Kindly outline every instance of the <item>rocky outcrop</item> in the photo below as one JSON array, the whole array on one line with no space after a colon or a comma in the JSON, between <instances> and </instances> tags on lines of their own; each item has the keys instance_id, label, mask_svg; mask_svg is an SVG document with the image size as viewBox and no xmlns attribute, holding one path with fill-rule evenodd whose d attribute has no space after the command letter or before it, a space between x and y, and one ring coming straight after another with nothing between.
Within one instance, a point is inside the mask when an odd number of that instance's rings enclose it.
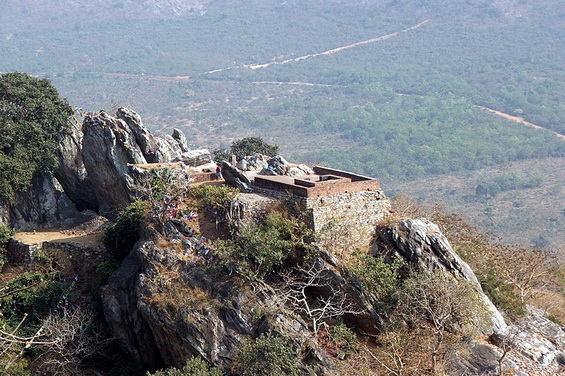
<instances>
[{"instance_id":1,"label":"rocky outcrop","mask_svg":"<svg viewBox=\"0 0 565 376\"><path fill-rule=\"evenodd\" d=\"M518 352L534 361L543 367L547 367L553 365L565 366L565 332L561 326L542 316L543 312L528 305L529 314L517 323L498 333L493 336L494 343L500 345L509 346L512 350Z\"/></svg>"},{"instance_id":2,"label":"rocky outcrop","mask_svg":"<svg viewBox=\"0 0 565 376\"><path fill-rule=\"evenodd\" d=\"M188 260L172 248L164 249L155 246L152 241L138 243L137 249L127 257L120 268L110 279L104 291L104 310L107 321L113 333L117 336L136 359L153 367L164 366L182 366L189 357L200 356L213 365L229 368L235 359L239 346L246 341L268 331L289 336L296 344L305 350L309 369L320 375L331 374L331 365L326 355L317 346L306 325L299 317L277 306L275 298L266 291L257 294L243 281L236 277L228 275L218 268L207 267L192 260Z\"/></svg>"},{"instance_id":3,"label":"rocky outcrop","mask_svg":"<svg viewBox=\"0 0 565 376\"><path fill-rule=\"evenodd\" d=\"M75 125L66 130L60 137L57 153L59 165L52 173L37 174L30 192L19 193L19 198L14 205L0 204L0 223L23 229L51 226L56 227L72 225L85 217L79 213L90 210L103 215L111 217L134 199L134 178L131 172L130 164L163 163L180 161L189 166L199 166L211 162L211 153L207 150L189 150L186 137L179 128L174 130L173 134L161 137L153 135L145 128L139 115L131 109L119 108L115 118L105 113L89 114L85 117L81 128ZM39 197L44 203L38 202ZM90 218L90 212L85 216Z\"/></svg>"},{"instance_id":4,"label":"rocky outcrop","mask_svg":"<svg viewBox=\"0 0 565 376\"><path fill-rule=\"evenodd\" d=\"M159 146L154 138L143 124L140 116L133 110L125 108L119 108L116 114L117 118L125 122L135 137L135 141L147 162L151 163L164 162L159 160L156 152L159 148Z\"/></svg>"},{"instance_id":5,"label":"rocky outcrop","mask_svg":"<svg viewBox=\"0 0 565 376\"><path fill-rule=\"evenodd\" d=\"M262 154L258 153L251 156L246 156L241 159L237 164L237 168L243 171L260 171L267 168L268 166L267 158Z\"/></svg>"},{"instance_id":6,"label":"rocky outcrop","mask_svg":"<svg viewBox=\"0 0 565 376\"><path fill-rule=\"evenodd\" d=\"M470 266L466 263L455 253L446 237L442 234L437 225L425 219L405 219L392 226L384 229L377 235L375 243L375 252L383 254L392 252L403 258L408 262L425 270L439 269L456 277L467 280L474 287L489 313L491 324L490 328L485 328L487 332L498 332L506 329L506 324L501 314L482 290L479 282Z\"/></svg>"},{"instance_id":7,"label":"rocky outcrop","mask_svg":"<svg viewBox=\"0 0 565 376\"><path fill-rule=\"evenodd\" d=\"M57 227L71 227L94 217L95 213L88 211L79 212L74 204L65 193L62 186L52 174L47 172L43 174L37 174L32 181L30 188L25 192L18 192L14 202L7 211L8 217L6 221L12 227L23 230L29 230L38 228Z\"/></svg>"},{"instance_id":8,"label":"rocky outcrop","mask_svg":"<svg viewBox=\"0 0 565 376\"><path fill-rule=\"evenodd\" d=\"M221 164L222 173L223 177L228 184L237 188L244 192L248 192L251 191L251 182L249 178L241 171L224 160Z\"/></svg>"},{"instance_id":9,"label":"rocky outcrop","mask_svg":"<svg viewBox=\"0 0 565 376\"><path fill-rule=\"evenodd\" d=\"M112 216L134 199L132 191L134 181L128 173L128 164L142 164L147 162L137 145L133 132L123 120L113 118L104 113L94 117L88 116L84 119L83 128L84 137L82 154L85 167L92 185L99 207L100 214L107 216Z\"/></svg>"}]
</instances>

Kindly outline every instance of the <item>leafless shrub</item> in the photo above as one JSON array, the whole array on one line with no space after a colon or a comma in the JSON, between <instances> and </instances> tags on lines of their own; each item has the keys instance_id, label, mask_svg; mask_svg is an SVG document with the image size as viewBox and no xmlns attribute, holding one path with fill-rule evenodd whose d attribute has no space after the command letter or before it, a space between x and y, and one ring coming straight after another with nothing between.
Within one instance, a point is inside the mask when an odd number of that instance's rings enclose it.
<instances>
[{"instance_id":1,"label":"leafless shrub","mask_svg":"<svg viewBox=\"0 0 565 376\"><path fill-rule=\"evenodd\" d=\"M111 339L106 337L100 328L96 327L93 314L89 311L80 308L75 310L70 311L59 317L52 316L44 322L43 329L44 329L46 341L37 345L39 355L37 359L42 370L48 372L53 375L81 375L80 367L85 359L95 354L103 348Z\"/></svg>"}]
</instances>

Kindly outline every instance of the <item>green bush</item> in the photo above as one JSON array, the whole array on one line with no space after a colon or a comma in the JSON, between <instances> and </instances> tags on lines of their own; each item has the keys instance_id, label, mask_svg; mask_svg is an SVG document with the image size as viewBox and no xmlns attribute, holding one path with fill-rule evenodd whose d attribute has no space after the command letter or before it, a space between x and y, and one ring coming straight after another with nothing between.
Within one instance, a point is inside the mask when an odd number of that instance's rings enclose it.
<instances>
[{"instance_id":1,"label":"green bush","mask_svg":"<svg viewBox=\"0 0 565 376\"><path fill-rule=\"evenodd\" d=\"M299 353L294 347L290 338L283 336L277 336L269 332L260 336L253 341L245 342L238 351L238 360L235 369L236 373L241 376L297 376L301 374L299 368Z\"/></svg>"},{"instance_id":2,"label":"green bush","mask_svg":"<svg viewBox=\"0 0 565 376\"><path fill-rule=\"evenodd\" d=\"M249 224L239 229L232 239L219 243L219 251L227 260L235 262L240 273L249 278L261 277L272 273L278 270L287 262L298 263L311 255L314 249L311 243L314 239L313 232L304 225L296 220L285 218L280 212L272 212L267 215L263 222Z\"/></svg>"},{"instance_id":3,"label":"green bush","mask_svg":"<svg viewBox=\"0 0 565 376\"><path fill-rule=\"evenodd\" d=\"M10 228L6 226L0 226L0 245L4 245L5 244L11 239L14 234L14 231Z\"/></svg>"},{"instance_id":4,"label":"green bush","mask_svg":"<svg viewBox=\"0 0 565 376\"><path fill-rule=\"evenodd\" d=\"M6 248L5 249L6 244L12 237L14 233L13 230L8 227L4 226L0 226L0 271L2 270L3 266L7 261Z\"/></svg>"},{"instance_id":5,"label":"green bush","mask_svg":"<svg viewBox=\"0 0 565 376\"><path fill-rule=\"evenodd\" d=\"M147 376L222 376L223 374L221 368L215 367L210 367L206 361L199 357L194 357L187 361L186 365L182 369L174 368L170 368L162 371L158 371L154 373L147 373Z\"/></svg>"},{"instance_id":6,"label":"green bush","mask_svg":"<svg viewBox=\"0 0 565 376\"><path fill-rule=\"evenodd\" d=\"M139 239L139 232L140 220L147 211L147 203L143 201L136 201L130 205L119 214L114 225L106 229L103 240L105 246L117 260L122 260L130 252L134 245Z\"/></svg>"},{"instance_id":7,"label":"green bush","mask_svg":"<svg viewBox=\"0 0 565 376\"><path fill-rule=\"evenodd\" d=\"M247 137L233 142L231 146L231 153L235 155L238 160L246 156L252 155L258 153L263 154L267 156L273 156L278 154L279 148L277 145L271 145L266 143L262 138L256 137Z\"/></svg>"},{"instance_id":8,"label":"green bush","mask_svg":"<svg viewBox=\"0 0 565 376\"><path fill-rule=\"evenodd\" d=\"M18 291L0 299L0 310L2 317L9 327L15 327L26 314L27 318L21 329L20 334L32 334L37 328L36 326L47 316L53 311L60 301L63 294L67 291L67 287L64 283L47 279L47 275L37 272L31 273L24 273L4 284L4 288L3 293L9 293L12 291Z\"/></svg>"},{"instance_id":9,"label":"green bush","mask_svg":"<svg viewBox=\"0 0 565 376\"><path fill-rule=\"evenodd\" d=\"M223 212L228 208L230 203L236 196L240 192L237 189L226 185L204 185L191 190L192 197L196 198L204 208L209 210Z\"/></svg>"},{"instance_id":10,"label":"green bush","mask_svg":"<svg viewBox=\"0 0 565 376\"><path fill-rule=\"evenodd\" d=\"M399 269L403 266L404 262L401 258L395 258L392 263L386 263L383 257L375 257L365 253L355 253L355 263L349 270L362 282L364 290L369 294L375 295L384 306L383 308L394 306L394 299L395 293L399 287L400 282Z\"/></svg>"},{"instance_id":11,"label":"green bush","mask_svg":"<svg viewBox=\"0 0 565 376\"><path fill-rule=\"evenodd\" d=\"M70 117L73 111L65 100L60 99L57 91L48 80L35 78L23 73L7 73L0 76L0 199L12 203L15 192L27 190L36 171L54 168L57 162L56 150L59 133L68 126Z\"/></svg>"},{"instance_id":12,"label":"green bush","mask_svg":"<svg viewBox=\"0 0 565 376\"><path fill-rule=\"evenodd\" d=\"M344 352L346 357L350 355L356 349L357 343L357 338L354 332L343 323L341 322L336 325L331 327L329 330L329 334L337 348L338 348Z\"/></svg>"},{"instance_id":13,"label":"green bush","mask_svg":"<svg viewBox=\"0 0 565 376\"><path fill-rule=\"evenodd\" d=\"M519 295L515 290L513 285L509 283L492 271L488 271L477 276L483 289L486 294L497 308L505 312L510 318L514 320L522 316L526 313L526 308L524 303L522 303Z\"/></svg>"}]
</instances>

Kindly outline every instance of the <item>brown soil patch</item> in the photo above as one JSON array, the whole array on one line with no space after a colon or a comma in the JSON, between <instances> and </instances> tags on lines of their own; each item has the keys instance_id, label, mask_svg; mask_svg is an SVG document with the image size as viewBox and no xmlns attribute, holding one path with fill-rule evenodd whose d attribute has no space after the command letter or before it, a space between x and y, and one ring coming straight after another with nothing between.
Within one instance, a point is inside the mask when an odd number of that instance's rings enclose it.
<instances>
[{"instance_id":1,"label":"brown soil patch","mask_svg":"<svg viewBox=\"0 0 565 376\"><path fill-rule=\"evenodd\" d=\"M75 243L87 246L96 246L102 243L103 232L83 233L71 231L51 230L39 230L41 231L19 232L15 234L14 239L26 244L37 244L45 242L52 242Z\"/></svg>"}]
</instances>

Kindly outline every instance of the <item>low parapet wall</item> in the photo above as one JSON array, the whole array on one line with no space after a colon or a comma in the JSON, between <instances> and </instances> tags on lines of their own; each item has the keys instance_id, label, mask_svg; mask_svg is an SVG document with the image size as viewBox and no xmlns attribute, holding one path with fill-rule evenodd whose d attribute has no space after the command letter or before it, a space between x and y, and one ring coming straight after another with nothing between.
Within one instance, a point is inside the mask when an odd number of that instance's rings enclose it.
<instances>
[{"instance_id":1,"label":"low parapet wall","mask_svg":"<svg viewBox=\"0 0 565 376\"><path fill-rule=\"evenodd\" d=\"M288 192L301 197L319 197L335 195L346 193L369 191L380 191L380 182L376 179L343 171L317 166L314 169L316 175L299 176L294 178L286 176L266 176L256 175L254 183L257 187L274 190L282 192Z\"/></svg>"},{"instance_id":2,"label":"low parapet wall","mask_svg":"<svg viewBox=\"0 0 565 376\"><path fill-rule=\"evenodd\" d=\"M380 184L378 180L374 178L366 176L345 171L326 167L320 166L315 166L313 169L317 175L332 175L351 179L352 182L369 181L376 182L378 185L378 189L380 189Z\"/></svg>"}]
</instances>

